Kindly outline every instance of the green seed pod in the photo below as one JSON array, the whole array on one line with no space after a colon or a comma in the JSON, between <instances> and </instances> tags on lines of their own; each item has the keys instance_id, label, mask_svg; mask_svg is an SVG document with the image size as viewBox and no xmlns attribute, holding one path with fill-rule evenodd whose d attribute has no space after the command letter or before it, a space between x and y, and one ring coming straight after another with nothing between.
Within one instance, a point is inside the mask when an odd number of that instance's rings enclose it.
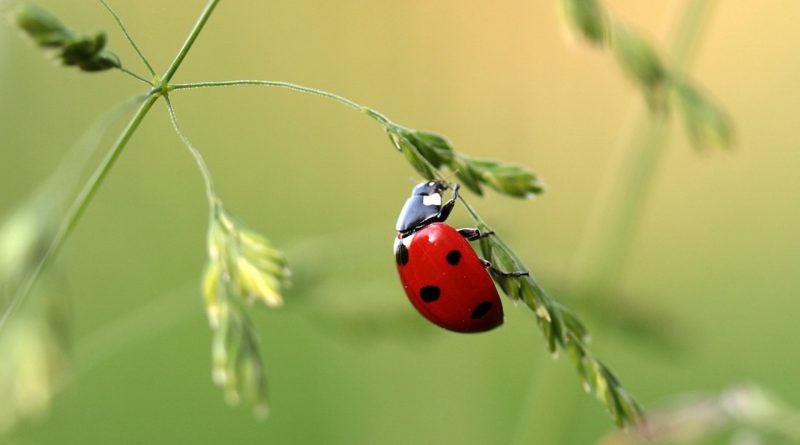
<instances>
[{"instance_id":1,"label":"green seed pod","mask_svg":"<svg viewBox=\"0 0 800 445\"><path fill-rule=\"evenodd\" d=\"M227 295L251 303L257 300L272 308L281 306L283 302L280 292L281 288L287 285L290 274L285 257L263 236L249 229L227 212L222 206L218 205L212 215L208 238L208 249L211 265L208 273L221 276L217 280L225 280L229 284L228 291L234 295ZM205 288L207 297L208 310L212 312L218 309L208 303L209 293L217 282L207 277ZM210 320L213 326L213 319L210 315Z\"/></svg>"},{"instance_id":2,"label":"green seed pod","mask_svg":"<svg viewBox=\"0 0 800 445\"><path fill-rule=\"evenodd\" d=\"M220 284L220 273L219 264L215 262L210 262L204 274L203 285L203 294L206 307L206 312L209 324L213 330L219 328L222 310L223 298L221 297Z\"/></svg>"},{"instance_id":3,"label":"green seed pod","mask_svg":"<svg viewBox=\"0 0 800 445\"><path fill-rule=\"evenodd\" d=\"M434 167L438 168L451 162L454 155L453 150L449 143L446 139L439 135L432 133L415 130L411 131L403 132L403 136L412 144L416 147L420 154L426 158Z\"/></svg>"},{"instance_id":4,"label":"green seed pod","mask_svg":"<svg viewBox=\"0 0 800 445\"><path fill-rule=\"evenodd\" d=\"M734 137L730 119L724 112L687 82L681 79L673 80L675 96L683 115L684 121L693 146L699 149L711 147L728 148L733 145Z\"/></svg>"},{"instance_id":5,"label":"green seed pod","mask_svg":"<svg viewBox=\"0 0 800 445\"><path fill-rule=\"evenodd\" d=\"M58 50L55 56L66 66L75 66L85 72L98 72L121 67L121 63L118 57L111 52L104 49L106 44L106 36L104 32L99 32L92 36L81 35L73 31L64 25L56 18L42 9L32 5L22 5L12 12L12 16L16 24L42 48Z\"/></svg>"},{"instance_id":6,"label":"green seed pod","mask_svg":"<svg viewBox=\"0 0 800 445\"><path fill-rule=\"evenodd\" d=\"M435 174L425 160L417 150L406 138L395 133L389 132L389 138L398 150L400 150L412 167L423 177L430 180L435 178Z\"/></svg>"},{"instance_id":7,"label":"green seed pod","mask_svg":"<svg viewBox=\"0 0 800 445\"><path fill-rule=\"evenodd\" d=\"M79 65L83 71L92 72L103 71L111 69L120 68L121 66L121 62L117 55L109 51L105 50L98 53L94 58L87 61L86 63Z\"/></svg>"},{"instance_id":8,"label":"green seed pod","mask_svg":"<svg viewBox=\"0 0 800 445\"><path fill-rule=\"evenodd\" d=\"M531 198L543 192L543 188L534 174L521 166L512 164L502 164L495 161L483 160L471 160L469 163L472 169L479 173L483 183L503 194L518 198Z\"/></svg>"},{"instance_id":9,"label":"green seed pod","mask_svg":"<svg viewBox=\"0 0 800 445\"><path fill-rule=\"evenodd\" d=\"M518 271L521 267L514 259L512 255L503 244L498 242L494 236L490 236L486 238L491 247L490 248L491 255L487 257L491 262L495 269L506 272ZM515 301L522 299L521 290L520 277L508 276L490 270L491 276L509 298Z\"/></svg>"},{"instance_id":10,"label":"green seed pod","mask_svg":"<svg viewBox=\"0 0 800 445\"><path fill-rule=\"evenodd\" d=\"M478 196L483 196L483 191L480 184L481 180L480 174L473 168L468 159L462 156L455 158L449 165L450 169L454 171L460 183Z\"/></svg>"},{"instance_id":11,"label":"green seed pod","mask_svg":"<svg viewBox=\"0 0 800 445\"><path fill-rule=\"evenodd\" d=\"M611 47L625 71L652 94L657 93L666 80L667 72L656 52L648 42L638 35L625 29L623 25L617 23L611 41Z\"/></svg>"},{"instance_id":12,"label":"green seed pod","mask_svg":"<svg viewBox=\"0 0 800 445\"><path fill-rule=\"evenodd\" d=\"M65 66L78 66L82 71L95 72L121 67L120 61L116 55L104 49L106 42L106 36L104 32L99 32L93 37L83 37L65 45L61 53L60 57Z\"/></svg>"},{"instance_id":13,"label":"green seed pod","mask_svg":"<svg viewBox=\"0 0 800 445\"><path fill-rule=\"evenodd\" d=\"M605 13L599 3L595 0L562 0L563 7L566 19L572 28L582 35L588 42L598 45L602 45L605 41L608 33L607 28L607 21Z\"/></svg>"},{"instance_id":14,"label":"green seed pod","mask_svg":"<svg viewBox=\"0 0 800 445\"><path fill-rule=\"evenodd\" d=\"M46 48L61 48L67 43L75 39L75 34L61 23L59 20L44 10L32 4L21 4L11 11L10 16L14 23L39 45Z\"/></svg>"}]
</instances>

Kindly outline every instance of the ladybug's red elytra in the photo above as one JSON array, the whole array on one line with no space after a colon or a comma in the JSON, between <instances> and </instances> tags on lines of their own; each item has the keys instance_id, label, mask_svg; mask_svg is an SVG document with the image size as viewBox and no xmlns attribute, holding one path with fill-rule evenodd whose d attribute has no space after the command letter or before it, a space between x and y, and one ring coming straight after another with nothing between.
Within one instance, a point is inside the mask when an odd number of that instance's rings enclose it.
<instances>
[{"instance_id":1,"label":"ladybug's red elytra","mask_svg":"<svg viewBox=\"0 0 800 445\"><path fill-rule=\"evenodd\" d=\"M487 270L491 265L477 255L468 242L493 233L482 233L477 229L456 229L444 223L454 207L458 195L459 185L454 185L451 199L442 205L442 192L449 188L445 182L436 180L418 184L405 204L399 216L396 227L397 235L394 244L394 253L401 282L410 301L423 316L438 326L455 332L472 333L488 331L503 323L503 310L498 293ZM512 272L508 274L518 276L524 273Z\"/></svg>"}]
</instances>

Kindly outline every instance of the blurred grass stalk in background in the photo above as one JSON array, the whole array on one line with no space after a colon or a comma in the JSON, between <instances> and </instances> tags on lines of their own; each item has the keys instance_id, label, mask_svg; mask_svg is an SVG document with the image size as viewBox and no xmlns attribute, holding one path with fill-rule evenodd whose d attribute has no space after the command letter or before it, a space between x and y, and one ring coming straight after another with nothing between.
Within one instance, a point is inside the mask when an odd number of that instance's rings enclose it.
<instances>
[{"instance_id":1,"label":"blurred grass stalk in background","mask_svg":"<svg viewBox=\"0 0 800 445\"><path fill-rule=\"evenodd\" d=\"M624 128L616 154L599 188L597 200L590 217L575 260L574 282L578 288L575 293L579 296L602 295L615 291L640 225L642 215L668 141L669 113L660 107L645 109L644 104L637 102L631 112L628 128ZM704 28L712 12L715 0L687 0L680 16L671 47L672 72L664 81L669 83L671 78L683 78L690 65L698 47ZM732 131L727 123L719 139L722 148L730 147ZM644 94L648 100L665 87L656 84L656 92ZM696 144L703 144L703 140L692 140Z\"/></svg>"},{"instance_id":2,"label":"blurred grass stalk in background","mask_svg":"<svg viewBox=\"0 0 800 445\"><path fill-rule=\"evenodd\" d=\"M575 31L591 44L610 47L622 67L641 87L645 103L638 101L631 111L630 128L623 129L618 151L599 188L598 196L576 255L570 294L577 299L606 300L594 307L612 312L619 301L613 301L629 253L639 227L647 199L668 139L669 120L668 105L669 84L684 77L683 72L688 69L715 0L687 0L675 30L670 53L673 62L669 70L645 40L628 29L594 0L563 0L566 19ZM512 443L566 443L569 432L571 415L577 402L576 392L564 389L562 373L550 363L537 362L538 369L534 374L520 413ZM724 149L732 143L730 123L722 111L714 108L713 127L708 131L719 135L710 139ZM684 110L692 143L699 147L710 141L697 138L691 130L696 126L705 127L708 123L691 121L692 115Z\"/></svg>"}]
</instances>

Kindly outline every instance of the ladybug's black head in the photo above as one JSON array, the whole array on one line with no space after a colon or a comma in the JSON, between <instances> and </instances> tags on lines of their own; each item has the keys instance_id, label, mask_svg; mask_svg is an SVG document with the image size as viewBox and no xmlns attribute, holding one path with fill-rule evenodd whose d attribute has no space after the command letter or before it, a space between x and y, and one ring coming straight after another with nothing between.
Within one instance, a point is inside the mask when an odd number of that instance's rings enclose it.
<instances>
[{"instance_id":1,"label":"ladybug's black head","mask_svg":"<svg viewBox=\"0 0 800 445\"><path fill-rule=\"evenodd\" d=\"M426 196L434 194L438 194L441 195L441 192L448 189L448 185L444 182L439 180L434 180L421 183L414 187L412 192L412 196Z\"/></svg>"},{"instance_id":2,"label":"ladybug's black head","mask_svg":"<svg viewBox=\"0 0 800 445\"><path fill-rule=\"evenodd\" d=\"M411 197L406 202L399 216L396 227L396 230L405 236L432 222L438 221L442 216L442 192L448 188L448 184L443 181L435 180L421 183L414 187Z\"/></svg>"}]
</instances>

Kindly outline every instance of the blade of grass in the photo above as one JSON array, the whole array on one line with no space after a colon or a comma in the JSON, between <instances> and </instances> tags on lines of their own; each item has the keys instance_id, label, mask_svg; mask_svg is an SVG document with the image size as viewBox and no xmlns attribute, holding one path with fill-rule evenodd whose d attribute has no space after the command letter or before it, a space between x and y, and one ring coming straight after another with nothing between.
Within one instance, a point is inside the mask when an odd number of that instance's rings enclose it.
<instances>
[{"instance_id":1,"label":"blade of grass","mask_svg":"<svg viewBox=\"0 0 800 445\"><path fill-rule=\"evenodd\" d=\"M162 77L161 82L162 90L167 91L169 83L179 68L215 9L221 0L209 0L181 48L173 61Z\"/></svg>"},{"instance_id":2,"label":"blade of grass","mask_svg":"<svg viewBox=\"0 0 800 445\"><path fill-rule=\"evenodd\" d=\"M102 5L112 16L117 23L127 40L141 60L146 66L152 77L157 76L151 64L141 51L124 24L120 17L106 1L107 0L98 0ZM151 83L145 79L135 76L148 83Z\"/></svg>"}]
</instances>

